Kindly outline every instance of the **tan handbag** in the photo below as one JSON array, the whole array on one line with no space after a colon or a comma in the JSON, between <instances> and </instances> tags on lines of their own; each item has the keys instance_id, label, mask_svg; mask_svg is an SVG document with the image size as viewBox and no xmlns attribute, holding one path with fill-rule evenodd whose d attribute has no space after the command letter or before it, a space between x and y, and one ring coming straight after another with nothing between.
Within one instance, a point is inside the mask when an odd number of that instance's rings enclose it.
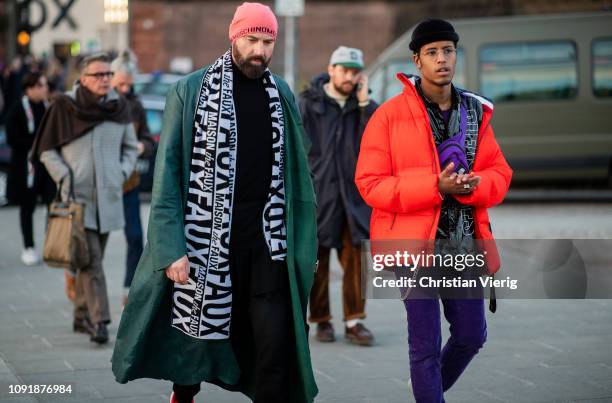
<instances>
[{"instance_id":1,"label":"tan handbag","mask_svg":"<svg viewBox=\"0 0 612 403\"><path fill-rule=\"evenodd\" d=\"M69 269L75 271L89 265L89 253L84 224L84 204L76 202L74 193L73 174L69 167L70 181L70 188L68 197L66 201L61 201L61 191L64 178L60 181L55 199L50 205L47 228L43 251L43 260L50 267Z\"/></svg>"}]
</instances>

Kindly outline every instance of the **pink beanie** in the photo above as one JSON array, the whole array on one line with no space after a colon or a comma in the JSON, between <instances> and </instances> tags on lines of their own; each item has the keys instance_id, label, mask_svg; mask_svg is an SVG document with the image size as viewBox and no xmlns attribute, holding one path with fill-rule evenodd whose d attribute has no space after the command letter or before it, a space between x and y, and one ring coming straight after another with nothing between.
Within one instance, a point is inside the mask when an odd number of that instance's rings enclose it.
<instances>
[{"instance_id":1,"label":"pink beanie","mask_svg":"<svg viewBox=\"0 0 612 403\"><path fill-rule=\"evenodd\" d=\"M245 2L237 8L229 28L229 39L233 42L239 38L252 33L262 33L270 35L276 39L278 25L277 20L272 10L267 6L260 3L253 3Z\"/></svg>"}]
</instances>

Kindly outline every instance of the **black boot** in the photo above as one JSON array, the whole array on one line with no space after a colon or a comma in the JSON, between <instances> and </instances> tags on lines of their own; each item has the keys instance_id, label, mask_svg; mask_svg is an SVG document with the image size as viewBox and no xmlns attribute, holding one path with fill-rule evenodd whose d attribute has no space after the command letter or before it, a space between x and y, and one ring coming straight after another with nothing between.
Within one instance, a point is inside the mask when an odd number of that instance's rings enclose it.
<instances>
[{"instance_id":1,"label":"black boot","mask_svg":"<svg viewBox=\"0 0 612 403\"><path fill-rule=\"evenodd\" d=\"M100 322L96 324L94 333L91 337L90 340L99 344L104 344L108 342L109 338L107 327L105 323L104 322Z\"/></svg>"},{"instance_id":2,"label":"black boot","mask_svg":"<svg viewBox=\"0 0 612 403\"><path fill-rule=\"evenodd\" d=\"M92 337L95 332L95 328L89 317L85 317L80 319L75 318L73 322L73 331L79 333L83 333L88 334Z\"/></svg>"}]
</instances>

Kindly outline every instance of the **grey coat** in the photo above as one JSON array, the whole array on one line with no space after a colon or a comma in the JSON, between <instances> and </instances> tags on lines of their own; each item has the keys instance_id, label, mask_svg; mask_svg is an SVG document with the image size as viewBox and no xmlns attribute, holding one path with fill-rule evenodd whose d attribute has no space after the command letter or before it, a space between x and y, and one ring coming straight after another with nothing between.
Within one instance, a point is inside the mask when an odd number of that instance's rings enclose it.
<instances>
[{"instance_id":1,"label":"grey coat","mask_svg":"<svg viewBox=\"0 0 612 403\"><path fill-rule=\"evenodd\" d=\"M85 228L105 233L122 228L125 224L123 211L122 186L124 182L131 174L135 167L138 155L137 140L133 124L121 124L110 121L105 121L86 134L63 146L58 150L49 150L42 153L40 159L56 183L69 174L68 165L72 170L74 177L74 188L77 201L85 204ZM68 177L64 182L62 192L63 198L68 197ZM112 99L119 96L112 91L108 96ZM74 91L67 95L74 96Z\"/></svg>"}]
</instances>

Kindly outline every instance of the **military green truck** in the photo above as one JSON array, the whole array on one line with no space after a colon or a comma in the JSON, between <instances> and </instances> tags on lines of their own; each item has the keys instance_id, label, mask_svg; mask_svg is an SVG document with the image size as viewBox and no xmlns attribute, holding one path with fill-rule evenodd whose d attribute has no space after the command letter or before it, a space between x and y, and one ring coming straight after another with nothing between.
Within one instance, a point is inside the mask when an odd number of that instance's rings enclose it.
<instances>
[{"instance_id":1,"label":"military green truck","mask_svg":"<svg viewBox=\"0 0 612 403\"><path fill-rule=\"evenodd\" d=\"M589 181L607 180L612 186L612 12L501 17L455 20L451 21L460 36L454 82L456 86L481 94L494 101L495 109L492 123L499 143L514 171L513 183L555 181ZM398 72L418 74L408 47L412 31L412 27L383 52L367 69L373 99L382 102L400 93L404 86L395 78Z\"/></svg>"}]
</instances>

